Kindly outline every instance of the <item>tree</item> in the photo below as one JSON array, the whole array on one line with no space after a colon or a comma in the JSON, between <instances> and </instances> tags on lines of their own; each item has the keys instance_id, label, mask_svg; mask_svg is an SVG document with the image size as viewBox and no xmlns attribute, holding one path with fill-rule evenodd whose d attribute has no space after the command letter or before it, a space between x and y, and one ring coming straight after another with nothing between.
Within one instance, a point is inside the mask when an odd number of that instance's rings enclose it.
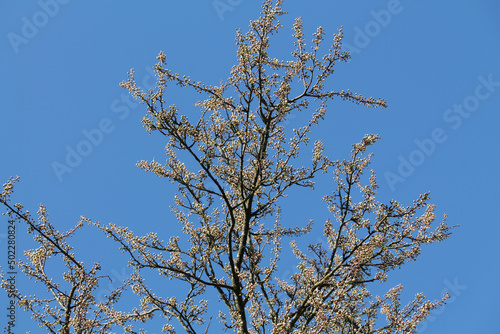
<instances>
[{"instance_id":1,"label":"tree","mask_svg":"<svg viewBox=\"0 0 500 334\"><path fill-rule=\"evenodd\" d=\"M208 289L216 291L224 308L219 310L219 319L229 331L241 333L414 333L419 322L423 321L430 311L443 303L448 296L432 303L419 294L405 306L401 306L402 285L392 288L383 296L373 296L369 289L375 282L386 282L389 272L418 257L422 244L440 242L451 234L444 220L434 229L434 206L429 203L429 193L422 194L408 207L394 200L385 205L376 200L378 185L374 171L365 176L372 156L367 149L379 139L378 135L368 134L355 144L348 160L332 160L325 155L322 141L314 142L309 166L300 165L313 127L323 120L329 100L340 99L371 107L386 107L386 100L365 97L349 90L335 91L325 89L326 80L333 74L336 65L349 59L350 55L342 49L342 29L336 34L327 54L319 55L325 33L320 26L314 33L310 50L306 46L301 19L297 18L294 25L295 48L291 60L279 60L271 56L270 39L282 27L277 18L283 14L282 1L265 0L260 18L250 22L250 30L245 34L238 30L236 37L238 63L232 68L229 79L218 86L206 85L171 71L167 67L165 54L161 52L154 68L157 78L157 88L144 92L135 82L133 69L121 86L147 107L147 114L142 121L148 132L161 134L166 140L167 162L139 161L138 166L178 185L179 193L172 208L187 238L171 237L166 243L155 233L137 237L128 227L99 224L83 217L77 228L87 222L96 226L116 242L129 257L135 273L103 302L95 305L94 289L104 277L98 276L99 263L87 269L75 257L66 241L77 229L61 234L50 224L44 206L39 209L39 222L33 221L20 205L10 206L8 202L16 178L8 181L0 198L13 218L25 221L41 247L26 253L31 263L19 263L25 273L46 285L53 298L44 300L23 296L16 291L20 304L32 312L36 320L52 332L75 333L105 332L116 326L135 333L130 321L144 322L158 314L168 319L163 331L176 333L169 321L174 317L187 333L209 333L212 318L207 319L207 312L212 305L202 298ZM332 172L336 186L331 194L322 198L333 216L323 224L324 243L309 244L306 252L297 245L297 239L313 232L312 222L303 226L282 226L280 201L293 187L313 188L315 176ZM208 96L194 105L201 109L200 115L194 122L166 101L168 84L175 84ZM163 297L149 287L145 269L153 269L162 277L182 281L188 287L184 296ZM291 238L290 246L298 261L298 273L285 280L276 277L283 238ZM66 291L43 271L45 262L55 255L61 255L68 270L63 277L69 285ZM127 313L118 312L114 306L123 291L129 287L140 299L140 306ZM285 124L292 112L305 113L312 103L317 107L303 127L290 131ZM385 322L378 318L385 314Z\"/></svg>"}]
</instances>

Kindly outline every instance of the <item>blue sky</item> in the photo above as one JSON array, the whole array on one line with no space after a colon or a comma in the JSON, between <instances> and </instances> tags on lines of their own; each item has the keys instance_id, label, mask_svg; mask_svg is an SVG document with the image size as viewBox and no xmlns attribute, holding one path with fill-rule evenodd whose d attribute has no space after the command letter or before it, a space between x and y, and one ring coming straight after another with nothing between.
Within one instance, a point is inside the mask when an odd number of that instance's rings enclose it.
<instances>
[{"instance_id":1,"label":"blue sky","mask_svg":"<svg viewBox=\"0 0 500 334\"><path fill-rule=\"evenodd\" d=\"M291 49L291 26L295 17L302 15L307 36L321 24L330 38L342 24L345 37L343 45L351 51L352 61L339 67L327 85L333 89L350 89L365 95L387 99L388 109L370 109L341 101L329 104L327 116L314 135L324 141L332 159L347 158L351 144L360 140L365 133L378 133L382 138L373 148L374 156L372 166L378 176L381 200L396 199L408 204L420 194L429 190L439 218L448 212L450 225L460 225L448 240L425 248L419 260L394 273L391 283L403 283L409 296L422 290L430 300L439 298L445 289L453 296L445 307L433 313L420 333L498 333L498 325L493 321L498 313L500 263L497 250L500 230L496 211L500 197L498 135L500 96L500 4L496 1L456 1L404 0L349 2L309 0L288 1L284 4L289 14L282 18L283 28L274 40L276 53L284 55ZM14 199L34 213L40 201L47 205L52 223L62 229L70 229L83 214L94 220L128 226L138 234L156 231L165 239L181 231L169 210L177 186L141 171L134 165L138 160L162 159L164 141L158 136L147 134L140 123L145 111L118 86L133 66L137 77L146 87L152 78L149 71L160 49L166 53L169 66L174 71L213 85L227 78L231 67L236 62L234 39L236 27L246 30L249 20L258 17L261 1L240 0L162 1L133 2L129 1L81 2L66 0L37 1L3 1L0 5L0 147L2 184L11 176L21 175ZM83 259L102 260L103 273L119 279L130 272L123 257L113 251L115 245L88 226L74 242ZM294 193L283 203L284 217L300 224L311 218L322 224L324 205L318 199L332 190L322 184L314 193ZM199 95L174 88L171 99L189 114L195 113L194 103ZM19 314L19 333L36 328L27 315ZM22 228L18 233L18 247L23 248L32 245ZM29 293L37 290L19 276L19 288ZM283 274L293 271L293 264L284 259ZM5 245L7 228L0 229L0 241ZM302 118L299 114L289 125L298 127ZM68 166L62 174L53 168L59 164ZM168 286L164 296L172 295L175 288ZM69 159L71 152L85 152Z\"/></svg>"}]
</instances>

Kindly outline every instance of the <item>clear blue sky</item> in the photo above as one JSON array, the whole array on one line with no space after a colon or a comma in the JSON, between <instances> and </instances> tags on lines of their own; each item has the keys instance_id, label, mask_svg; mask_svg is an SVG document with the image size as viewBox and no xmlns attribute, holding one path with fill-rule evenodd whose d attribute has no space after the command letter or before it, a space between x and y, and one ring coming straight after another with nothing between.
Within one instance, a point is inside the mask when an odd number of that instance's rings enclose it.
<instances>
[{"instance_id":1,"label":"clear blue sky","mask_svg":"<svg viewBox=\"0 0 500 334\"><path fill-rule=\"evenodd\" d=\"M305 31L308 36L321 24L330 37L343 24L345 37L344 44L352 51L352 60L339 68L328 84L333 89L347 89L388 100L388 109L370 109L340 101L330 103L327 117L315 134L323 140L332 158L346 158L351 144L360 140L365 133L378 133L382 138L374 147L373 169L378 173L381 200L397 199L408 204L421 193L431 189L431 201L436 204L438 217L448 212L450 225L459 224L452 237L438 245L426 246L419 260L394 273L391 283L402 283L407 289L408 297L422 290L429 299L439 298L445 289L453 296L444 308L434 313L421 328L421 333L500 333L498 328L500 263L497 249L500 231L498 217L500 160L498 146L500 91L500 3L496 1L459 1L401 0L349 2L312 0L288 1L284 6L290 14L283 18L284 28L275 40L277 53L290 49L291 24L296 16L303 16ZM143 105L136 105L118 85L133 66L136 70L136 77L147 85L151 78L148 71L160 49L166 53L169 66L174 71L211 84L227 78L236 59L234 42L235 28L246 30L249 20L258 17L260 1L251 0L159 1L31 1L3 1L0 5L0 152L1 156L0 175L3 184L10 176L22 176L14 197L34 213L40 201L47 205L53 224L62 229L70 229L83 214L94 220L129 226L139 235L155 230L165 239L179 231L170 210L176 187L167 181L141 171L134 164L139 160L162 159L164 142L159 136L147 134L139 121L145 113ZM89 226L74 243L84 259L103 260L103 273L118 278L132 271L125 266L125 259L113 251L115 245ZM318 193L294 193L283 206L285 219L295 218L300 225L311 217L321 225L324 205L317 200L331 190L318 186ZM176 89L169 102L179 104L189 113L196 112L192 105L199 96ZM85 152L86 156L71 159L71 172L56 173L54 163L66 164L67 156L71 150ZM18 334L36 328L26 315L20 314ZM18 233L19 248L32 246L23 229ZM89 144L86 135L100 128L104 135ZM175 285L162 284L165 298L175 293ZM33 287L20 278L19 288L31 294ZM5 248L7 227L0 227L1 248ZM294 269L285 258L283 273ZM219 13L213 4L227 4ZM5 264L6 252L2 250L0 263ZM2 295L2 311L7 299Z\"/></svg>"}]
</instances>

